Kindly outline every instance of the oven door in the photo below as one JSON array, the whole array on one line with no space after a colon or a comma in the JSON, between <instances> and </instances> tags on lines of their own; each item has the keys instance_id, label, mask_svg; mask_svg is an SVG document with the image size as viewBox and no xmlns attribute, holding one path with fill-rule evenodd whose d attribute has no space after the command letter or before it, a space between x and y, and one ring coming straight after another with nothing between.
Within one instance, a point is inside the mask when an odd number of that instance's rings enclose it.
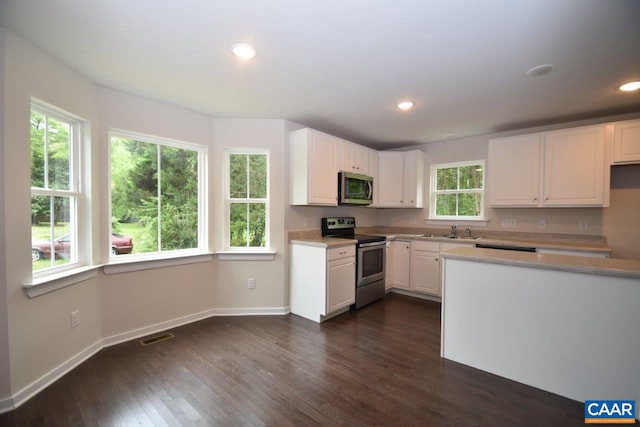
<instances>
[{"instance_id":1,"label":"oven door","mask_svg":"<svg viewBox=\"0 0 640 427\"><path fill-rule=\"evenodd\" d=\"M366 243L358 246L357 267L357 287L381 280L384 280L385 276L385 262L386 242L382 241L383 242Z\"/></svg>"}]
</instances>

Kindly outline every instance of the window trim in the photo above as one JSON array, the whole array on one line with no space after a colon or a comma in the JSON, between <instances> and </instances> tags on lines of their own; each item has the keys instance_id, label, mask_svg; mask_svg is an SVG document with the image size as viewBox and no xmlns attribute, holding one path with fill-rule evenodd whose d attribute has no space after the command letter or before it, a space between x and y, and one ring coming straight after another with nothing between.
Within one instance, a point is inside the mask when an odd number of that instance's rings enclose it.
<instances>
[{"instance_id":1,"label":"window trim","mask_svg":"<svg viewBox=\"0 0 640 427\"><path fill-rule=\"evenodd\" d=\"M107 169L108 177L107 182L111 182L111 151L113 137L123 138L156 145L174 148L192 150L198 152L198 210L197 214L198 220L198 247L167 251L160 251L114 256L111 252L111 243L112 193L110 184L108 188L108 217L109 221L107 239L104 250L108 253L108 265L138 264L143 263L147 264L151 261L164 261L176 258L185 258L209 254L207 236L207 213L208 207L206 199L207 189L206 165L207 147L202 145L174 139L116 128L108 128L108 165ZM117 267L118 272L128 270L123 267ZM141 268L131 267L130 271L135 271Z\"/></svg>"},{"instance_id":2,"label":"window trim","mask_svg":"<svg viewBox=\"0 0 640 427\"><path fill-rule=\"evenodd\" d=\"M75 244L74 256L75 260L66 264L31 271L31 286L37 286L62 276L73 275L75 271L83 272L90 264L92 250L90 221L86 221L88 209L86 208L88 196L84 190L90 186L85 185L86 175L85 171L90 167L83 164L86 158L82 146L90 146L90 138L87 130L90 125L88 121L74 114L32 96L30 100L29 121L33 111L67 124L70 126L69 184L70 182L70 190L48 189L30 186L30 197L37 195L52 197L66 197L75 205L70 211L70 233L74 236ZM90 236L84 238L79 236Z\"/></svg>"},{"instance_id":3,"label":"window trim","mask_svg":"<svg viewBox=\"0 0 640 427\"><path fill-rule=\"evenodd\" d=\"M259 148L245 148L229 147L223 149L224 174L223 179L223 192L224 218L223 222L224 234L223 250L215 252L220 260L236 260L240 259L251 260L272 260L275 256L275 252L271 249L270 228L270 211L271 189L270 183L271 157L269 149ZM232 201L244 200L249 202L253 200L258 201L263 201L265 204L265 247L232 247L230 243L231 233L229 221L230 211L230 205ZM230 184L229 179L230 163L230 156L234 154L249 155L266 155L267 170L266 183L266 193L267 197L263 199L254 198L234 199L230 199Z\"/></svg>"},{"instance_id":4,"label":"window trim","mask_svg":"<svg viewBox=\"0 0 640 427\"><path fill-rule=\"evenodd\" d=\"M469 161L465 161L448 163L432 164L430 168L430 192L429 215L427 221L469 221L471 222L482 221L486 222L485 192L486 188L486 164L485 160L473 160ZM436 189L437 181L437 173L439 169L454 168L458 168L475 165L481 165L483 172L483 185L481 189L465 190L450 190L440 191ZM481 200L480 207L481 212L479 216L440 216L436 215L436 198L438 194L448 194L467 194L471 193L480 195Z\"/></svg>"}]
</instances>

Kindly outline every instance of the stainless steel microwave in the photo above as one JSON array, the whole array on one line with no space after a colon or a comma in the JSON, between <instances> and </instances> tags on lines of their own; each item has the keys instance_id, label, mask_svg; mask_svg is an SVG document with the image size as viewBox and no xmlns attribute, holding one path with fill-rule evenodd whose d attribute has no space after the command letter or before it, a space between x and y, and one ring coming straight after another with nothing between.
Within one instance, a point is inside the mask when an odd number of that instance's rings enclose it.
<instances>
[{"instance_id":1,"label":"stainless steel microwave","mask_svg":"<svg viewBox=\"0 0 640 427\"><path fill-rule=\"evenodd\" d=\"M339 172L338 186L339 194L339 204L347 204L368 205L372 203L373 195L373 178L369 176L343 171Z\"/></svg>"}]
</instances>

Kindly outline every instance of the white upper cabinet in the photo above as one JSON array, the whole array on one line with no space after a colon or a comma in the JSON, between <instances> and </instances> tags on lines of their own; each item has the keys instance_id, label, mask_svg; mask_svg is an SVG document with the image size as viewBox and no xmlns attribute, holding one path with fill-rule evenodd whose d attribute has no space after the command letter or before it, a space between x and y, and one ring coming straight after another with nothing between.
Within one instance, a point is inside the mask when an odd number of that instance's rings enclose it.
<instances>
[{"instance_id":1,"label":"white upper cabinet","mask_svg":"<svg viewBox=\"0 0 640 427\"><path fill-rule=\"evenodd\" d=\"M418 150L413 150L404 152L379 152L378 184L378 202L376 206L381 207L400 207L419 208L423 207L424 179L424 163L423 152Z\"/></svg>"},{"instance_id":2,"label":"white upper cabinet","mask_svg":"<svg viewBox=\"0 0 640 427\"><path fill-rule=\"evenodd\" d=\"M609 206L609 170L607 166L609 157L606 150L606 125L598 125L520 136L495 139L489 142L488 170L489 204L496 207L566 207L589 206Z\"/></svg>"},{"instance_id":3,"label":"white upper cabinet","mask_svg":"<svg viewBox=\"0 0 640 427\"><path fill-rule=\"evenodd\" d=\"M613 164L621 164L640 163L640 120L635 120L631 121L613 123L614 129L614 145Z\"/></svg>"},{"instance_id":4,"label":"white upper cabinet","mask_svg":"<svg viewBox=\"0 0 640 427\"><path fill-rule=\"evenodd\" d=\"M537 134L497 139L489 141L488 166L487 176L489 195L489 205L494 206L537 206L539 202L541 149L542 145L542 136Z\"/></svg>"},{"instance_id":5,"label":"white upper cabinet","mask_svg":"<svg viewBox=\"0 0 640 427\"><path fill-rule=\"evenodd\" d=\"M338 162L340 150L340 140L330 135L307 128L290 132L289 138L290 158L290 205L315 205L338 206Z\"/></svg>"},{"instance_id":6,"label":"white upper cabinet","mask_svg":"<svg viewBox=\"0 0 640 427\"><path fill-rule=\"evenodd\" d=\"M344 140L340 140L340 170L352 172L365 175L369 175L369 155L370 149L366 147Z\"/></svg>"},{"instance_id":7,"label":"white upper cabinet","mask_svg":"<svg viewBox=\"0 0 640 427\"><path fill-rule=\"evenodd\" d=\"M378 204L378 198L379 190L378 186L380 182L379 177L379 155L378 151L369 148L368 159L369 167L369 171L368 175L373 178L373 198L372 202L370 206L375 208Z\"/></svg>"},{"instance_id":8,"label":"white upper cabinet","mask_svg":"<svg viewBox=\"0 0 640 427\"><path fill-rule=\"evenodd\" d=\"M593 126L546 133L544 144L544 206L604 206L605 199L605 126Z\"/></svg>"}]
</instances>

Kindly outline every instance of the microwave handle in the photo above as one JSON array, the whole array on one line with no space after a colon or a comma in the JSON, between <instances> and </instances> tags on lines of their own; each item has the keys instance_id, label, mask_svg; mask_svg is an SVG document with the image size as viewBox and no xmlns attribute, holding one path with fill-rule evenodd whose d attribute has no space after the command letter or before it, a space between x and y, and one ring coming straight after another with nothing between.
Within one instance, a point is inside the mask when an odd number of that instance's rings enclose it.
<instances>
[{"instance_id":1,"label":"microwave handle","mask_svg":"<svg viewBox=\"0 0 640 427\"><path fill-rule=\"evenodd\" d=\"M369 191L367 197L370 200L372 200L373 192L372 185L372 181L370 180L367 181Z\"/></svg>"}]
</instances>

